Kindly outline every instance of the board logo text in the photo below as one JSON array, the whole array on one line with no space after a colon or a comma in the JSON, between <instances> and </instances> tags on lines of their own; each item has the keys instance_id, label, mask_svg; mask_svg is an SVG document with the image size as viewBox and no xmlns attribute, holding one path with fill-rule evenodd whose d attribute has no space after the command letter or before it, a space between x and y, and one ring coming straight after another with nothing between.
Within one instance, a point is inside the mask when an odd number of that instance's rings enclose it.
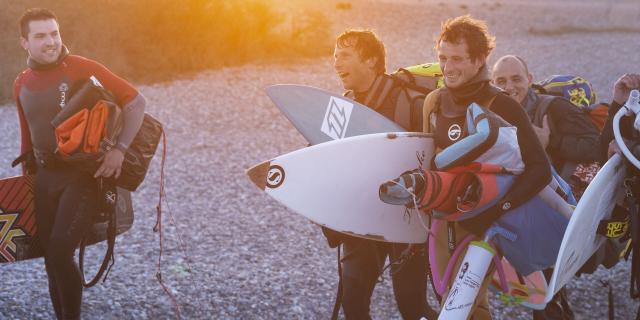
<instances>
[{"instance_id":1,"label":"board logo text","mask_svg":"<svg viewBox=\"0 0 640 320\"><path fill-rule=\"evenodd\" d=\"M353 108L353 104L346 100L335 97L331 97L325 114L321 128L321 131L330 137L335 140L344 138Z\"/></svg>"},{"instance_id":2,"label":"board logo text","mask_svg":"<svg viewBox=\"0 0 640 320\"><path fill-rule=\"evenodd\" d=\"M277 165L272 165L269 169L267 173L267 177L266 186L270 188L276 188L280 186L284 182L285 176L285 172L283 168L281 166Z\"/></svg>"}]
</instances>

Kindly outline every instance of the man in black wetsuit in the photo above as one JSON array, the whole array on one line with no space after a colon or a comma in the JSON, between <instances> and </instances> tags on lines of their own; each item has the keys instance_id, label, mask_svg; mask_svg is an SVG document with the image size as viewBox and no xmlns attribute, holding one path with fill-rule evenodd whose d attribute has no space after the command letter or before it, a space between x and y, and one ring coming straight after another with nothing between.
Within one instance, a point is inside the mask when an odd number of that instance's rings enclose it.
<instances>
[{"instance_id":1,"label":"man in black wetsuit","mask_svg":"<svg viewBox=\"0 0 640 320\"><path fill-rule=\"evenodd\" d=\"M370 319L369 310L371 297L379 276L383 269L387 255L391 261L397 261L406 250L408 259L401 263L391 265L391 273L394 292L399 311L404 319L418 319L422 317L435 318L435 313L429 306L426 299L427 283L427 259L424 245L416 245L411 248L406 244L381 242L350 236L323 228L331 247L342 245L344 253L341 263L342 308L347 319ZM385 51L383 42L371 31L349 30L340 35L337 39L334 55L334 65L336 73L340 78L346 91L345 95L363 104L366 97L381 90L380 81L385 76ZM397 122L395 117L399 91L394 88L380 106L374 110L388 118ZM404 129L418 131L421 129L407 127Z\"/></svg>"},{"instance_id":2,"label":"man in black wetsuit","mask_svg":"<svg viewBox=\"0 0 640 320\"><path fill-rule=\"evenodd\" d=\"M486 62L488 57L495 45L495 38L490 34L484 21L474 19L468 15L447 20L443 25L435 45L439 61L444 77L445 86L430 93L425 99L423 114L423 131L434 134L437 148L442 149L451 146L465 137L464 126L467 108L472 103L476 103L492 111L517 128L517 138L525 168L509 190L495 206L488 209L476 217L462 221L442 224L440 230L431 230L436 232L435 243L437 261L431 261L442 275L451 255L449 246L462 241L467 235L472 234L482 237L491 224L502 215L521 205L533 197L549 183L551 175L549 162L524 110L512 99L490 84L490 77ZM490 276L484 279L470 315L472 319L491 319L487 295ZM478 156L471 153L460 158L469 163ZM458 266L462 261L463 254L457 262ZM447 291L441 302L446 301Z\"/></svg>"},{"instance_id":3,"label":"man in black wetsuit","mask_svg":"<svg viewBox=\"0 0 640 320\"><path fill-rule=\"evenodd\" d=\"M21 46L28 52L27 69L18 75L14 84L14 93L20 122L22 142L21 155L32 153L33 157L23 165L23 172L35 175L35 208L38 232L43 250L50 294L56 317L60 319L81 319L82 277L72 255L91 224L92 216L97 209L99 193L96 178L119 177L125 153L142 124L146 102L143 96L126 81L116 76L103 66L89 59L70 54L62 42L57 19L53 13L45 9L28 9L20 19ZM70 97L72 87L94 76L105 88L113 93L118 104L123 109L124 123L116 145L104 155L100 166L93 176L61 161L54 155L57 144L51 121L64 106Z\"/></svg>"}]
</instances>

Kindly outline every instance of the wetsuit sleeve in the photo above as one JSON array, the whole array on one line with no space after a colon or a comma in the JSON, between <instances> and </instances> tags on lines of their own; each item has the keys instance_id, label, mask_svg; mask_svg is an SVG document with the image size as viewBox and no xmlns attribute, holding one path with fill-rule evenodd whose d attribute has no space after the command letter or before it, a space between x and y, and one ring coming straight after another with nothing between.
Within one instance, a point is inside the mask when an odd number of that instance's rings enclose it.
<instances>
[{"instance_id":1,"label":"wetsuit sleeve","mask_svg":"<svg viewBox=\"0 0 640 320\"><path fill-rule=\"evenodd\" d=\"M144 116L146 100L130 83L114 74L104 66L93 60L85 59L85 63L89 74L95 76L105 88L114 94L117 103L123 108L124 114L123 128L118 140L116 147L124 152L127 150L141 126Z\"/></svg>"},{"instance_id":2,"label":"wetsuit sleeve","mask_svg":"<svg viewBox=\"0 0 640 320\"><path fill-rule=\"evenodd\" d=\"M599 153L597 148L593 148L598 144L599 135L598 131L590 119L588 115L565 99L554 99L549 107L548 112L549 116L548 121L552 122L552 127L556 129L552 131L547 151L552 155L564 160L575 162L587 162L594 161L599 159Z\"/></svg>"},{"instance_id":3,"label":"wetsuit sleeve","mask_svg":"<svg viewBox=\"0 0 640 320\"><path fill-rule=\"evenodd\" d=\"M86 77L95 76L106 89L113 93L119 106L125 106L136 98L139 94L137 90L127 81L113 73L101 64L92 60L86 59L83 58L82 64L88 76Z\"/></svg>"},{"instance_id":4,"label":"wetsuit sleeve","mask_svg":"<svg viewBox=\"0 0 640 320\"><path fill-rule=\"evenodd\" d=\"M525 167L523 173L518 176L510 189L496 205L488 209L477 217L457 222L462 228L479 236L483 235L493 222L503 214L521 205L536 195L549 183L551 176L550 164L545 153L523 108L514 100L499 93L491 107L491 110L516 127L518 144Z\"/></svg>"},{"instance_id":5,"label":"wetsuit sleeve","mask_svg":"<svg viewBox=\"0 0 640 320\"><path fill-rule=\"evenodd\" d=\"M14 88L13 92L14 98L16 102L17 112L19 120L21 136L21 142L20 155L24 154L32 150L32 146L30 132L27 124L22 106L20 102L19 96L20 90L20 78L18 77L14 83ZM27 174L27 168L25 163L21 163L23 175Z\"/></svg>"},{"instance_id":6,"label":"wetsuit sleeve","mask_svg":"<svg viewBox=\"0 0 640 320\"><path fill-rule=\"evenodd\" d=\"M551 176L550 164L544 151L532 127L528 117L521 106L515 101L503 95L498 96L490 109L517 128L517 138L525 168L523 173L519 175L511 188L499 202L500 203L510 202L510 209L516 208L533 197L538 193L550 182Z\"/></svg>"},{"instance_id":7,"label":"wetsuit sleeve","mask_svg":"<svg viewBox=\"0 0 640 320\"><path fill-rule=\"evenodd\" d=\"M146 102L146 100L142 94L138 94L133 100L123 107L123 128L119 136L116 147L125 153L128 148L135 137L141 126L144 118L144 113Z\"/></svg>"}]
</instances>

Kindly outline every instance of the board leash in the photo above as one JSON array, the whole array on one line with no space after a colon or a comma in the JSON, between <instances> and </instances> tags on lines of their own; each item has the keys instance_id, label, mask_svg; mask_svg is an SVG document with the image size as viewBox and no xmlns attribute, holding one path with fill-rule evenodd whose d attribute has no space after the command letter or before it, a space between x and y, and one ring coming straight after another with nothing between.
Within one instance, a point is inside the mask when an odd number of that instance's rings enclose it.
<instances>
[{"instance_id":1,"label":"board leash","mask_svg":"<svg viewBox=\"0 0 640 320\"><path fill-rule=\"evenodd\" d=\"M163 280L161 267L163 251L164 251L163 242L162 217L162 201L164 196L166 195L164 190L165 184L165 177L164 170L167 152L167 147L165 131L163 129L162 131L163 149L161 161L160 176L160 184L158 200L156 208L157 215L156 216L156 222L153 228L153 232L158 232L159 236L159 253L156 268L156 272L155 276L164 292L171 300L175 310L177 319L181 319L180 305L177 300Z\"/></svg>"}]
</instances>

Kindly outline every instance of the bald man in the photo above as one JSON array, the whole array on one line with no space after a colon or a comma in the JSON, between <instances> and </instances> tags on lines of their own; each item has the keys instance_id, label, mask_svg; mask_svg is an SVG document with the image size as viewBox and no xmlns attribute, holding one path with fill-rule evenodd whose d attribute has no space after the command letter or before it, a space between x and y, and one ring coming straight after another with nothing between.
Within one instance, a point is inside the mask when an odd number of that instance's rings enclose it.
<instances>
[{"instance_id":1,"label":"bald man","mask_svg":"<svg viewBox=\"0 0 640 320\"><path fill-rule=\"evenodd\" d=\"M508 55L500 58L493 67L492 74L492 83L505 91L525 109L542 144L556 169L566 181L572 174L577 164L598 161L600 156L598 148L594 148L599 142L599 132L588 116L568 100L563 98L538 94L532 89L533 75L529 72L527 64L522 58L512 55Z\"/></svg>"}]
</instances>

